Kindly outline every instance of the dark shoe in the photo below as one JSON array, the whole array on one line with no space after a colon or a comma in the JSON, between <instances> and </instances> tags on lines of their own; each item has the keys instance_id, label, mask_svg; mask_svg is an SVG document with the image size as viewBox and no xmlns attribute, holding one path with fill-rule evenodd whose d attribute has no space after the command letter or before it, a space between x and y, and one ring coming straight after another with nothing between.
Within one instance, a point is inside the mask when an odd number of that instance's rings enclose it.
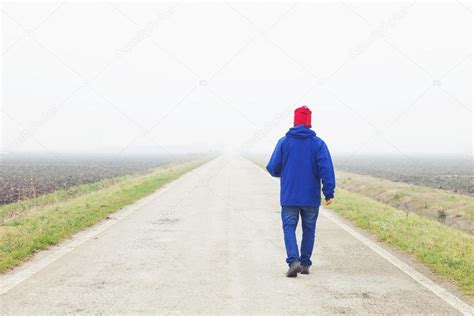
<instances>
[{"instance_id":1,"label":"dark shoe","mask_svg":"<svg viewBox=\"0 0 474 316\"><path fill-rule=\"evenodd\" d=\"M309 270L310 266L301 265L301 269L300 273L303 274L309 274Z\"/></svg>"},{"instance_id":2,"label":"dark shoe","mask_svg":"<svg viewBox=\"0 0 474 316\"><path fill-rule=\"evenodd\" d=\"M297 272L298 274L301 270L300 262L296 261L291 264L287 273L286 274L287 277L297 277Z\"/></svg>"}]
</instances>

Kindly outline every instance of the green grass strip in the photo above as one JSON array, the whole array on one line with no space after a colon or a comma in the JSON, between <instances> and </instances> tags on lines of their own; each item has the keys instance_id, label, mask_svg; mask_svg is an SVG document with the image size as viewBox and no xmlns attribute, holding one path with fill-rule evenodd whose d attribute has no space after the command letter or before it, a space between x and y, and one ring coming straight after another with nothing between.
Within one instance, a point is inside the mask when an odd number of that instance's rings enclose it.
<instances>
[{"instance_id":1,"label":"green grass strip","mask_svg":"<svg viewBox=\"0 0 474 316\"><path fill-rule=\"evenodd\" d=\"M435 273L455 283L466 295L474 296L474 236L442 224L435 220L412 213L408 215L404 212L385 204L359 194L350 192L339 188L332 209L358 226L367 230L375 235L378 239L415 256L418 260L427 266Z\"/></svg>"},{"instance_id":2,"label":"green grass strip","mask_svg":"<svg viewBox=\"0 0 474 316\"><path fill-rule=\"evenodd\" d=\"M458 229L447 226L432 218L412 213L408 213L359 193L350 192L344 189L338 188L335 195L334 203L330 208L356 225L370 232L380 240L394 247L412 255L436 274L452 282L468 296L474 296L474 236ZM442 191L429 188L431 194L438 194L438 199L443 200L447 196ZM259 166L265 169L265 162L260 159L249 159ZM405 185L422 191L426 188L411 185ZM371 184L366 177L365 182L361 181L358 185L367 185ZM385 190L397 189L397 187L385 186ZM418 196L419 201L424 201L423 196ZM389 185L389 181L382 180Z\"/></svg>"},{"instance_id":3,"label":"green grass strip","mask_svg":"<svg viewBox=\"0 0 474 316\"><path fill-rule=\"evenodd\" d=\"M425 216L443 220L444 219L443 223L449 226L463 230L469 233L474 233L474 197L428 187L387 180L370 176L340 171L336 173L338 186L351 192L358 193L407 212L413 212Z\"/></svg>"},{"instance_id":4,"label":"green grass strip","mask_svg":"<svg viewBox=\"0 0 474 316\"><path fill-rule=\"evenodd\" d=\"M114 178L57 191L31 200L21 201L0 207L0 273L5 271L19 264L29 258L34 253L54 245L76 233L99 222L112 213L152 193L157 189L193 169L203 164L206 160L197 160L162 168L158 168L145 175L132 175Z\"/></svg>"}]
</instances>

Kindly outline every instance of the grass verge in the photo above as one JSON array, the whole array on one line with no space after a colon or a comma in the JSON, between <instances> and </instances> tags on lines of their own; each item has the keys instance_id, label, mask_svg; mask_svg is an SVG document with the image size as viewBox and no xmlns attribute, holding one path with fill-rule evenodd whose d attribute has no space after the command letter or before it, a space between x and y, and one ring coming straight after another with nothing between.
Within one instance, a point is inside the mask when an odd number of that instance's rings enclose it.
<instances>
[{"instance_id":1,"label":"grass verge","mask_svg":"<svg viewBox=\"0 0 474 316\"><path fill-rule=\"evenodd\" d=\"M469 296L474 297L474 236L461 230L443 224L436 219L411 212L407 212L383 202L375 200L378 196L382 201L382 196L392 196L398 193L404 193L411 202L419 204L437 205L444 210L454 209L460 212L459 208L449 208L455 203L464 202L468 207L467 212L462 212L463 216L470 217L469 208L470 198L465 199L461 196L438 190L405 184L390 185L395 182L375 178L356 175L352 175L345 173L345 177L350 184L349 188L354 188L363 192L372 192L374 196L367 196L339 188L336 193L334 204L330 208L356 225L368 231L382 241L396 248L412 255L437 275L451 282ZM251 159L254 163L265 169L265 162L259 159ZM375 191L366 190L377 185L380 187ZM360 189L363 185L367 189ZM338 173L338 180L341 180Z\"/></svg>"},{"instance_id":2,"label":"grass verge","mask_svg":"<svg viewBox=\"0 0 474 316\"><path fill-rule=\"evenodd\" d=\"M427 266L436 274L455 283L466 295L474 296L474 236L442 224L435 220L415 214L409 214L390 206L359 194L350 192L343 189L339 189L332 209L358 226L367 230L373 234L379 239L397 248L413 255L421 262Z\"/></svg>"},{"instance_id":3,"label":"grass verge","mask_svg":"<svg viewBox=\"0 0 474 316\"><path fill-rule=\"evenodd\" d=\"M380 202L390 205L407 213L414 213L435 219L446 225L459 229L474 235L474 197L454 193L447 191L416 185L399 182L341 171L337 171L337 183L339 188L343 188L351 192L357 193L374 199Z\"/></svg>"},{"instance_id":4,"label":"grass verge","mask_svg":"<svg viewBox=\"0 0 474 316\"><path fill-rule=\"evenodd\" d=\"M18 202L6 205L0 207L0 273L5 271L19 264L27 259L34 253L47 248L82 230L95 224L117 210L136 201L141 198L152 193L160 187L202 164L207 160L202 159L155 169L146 175L132 175L114 178L61 190L33 199Z\"/></svg>"}]
</instances>

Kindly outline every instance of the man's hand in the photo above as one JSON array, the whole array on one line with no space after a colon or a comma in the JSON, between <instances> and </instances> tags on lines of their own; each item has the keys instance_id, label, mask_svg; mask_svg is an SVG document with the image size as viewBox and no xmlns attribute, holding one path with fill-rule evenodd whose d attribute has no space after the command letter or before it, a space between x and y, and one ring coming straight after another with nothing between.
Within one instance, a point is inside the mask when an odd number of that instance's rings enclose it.
<instances>
[{"instance_id":1,"label":"man's hand","mask_svg":"<svg viewBox=\"0 0 474 316\"><path fill-rule=\"evenodd\" d=\"M331 205L333 201L333 199L331 198L329 199L325 199L326 205L327 206Z\"/></svg>"}]
</instances>

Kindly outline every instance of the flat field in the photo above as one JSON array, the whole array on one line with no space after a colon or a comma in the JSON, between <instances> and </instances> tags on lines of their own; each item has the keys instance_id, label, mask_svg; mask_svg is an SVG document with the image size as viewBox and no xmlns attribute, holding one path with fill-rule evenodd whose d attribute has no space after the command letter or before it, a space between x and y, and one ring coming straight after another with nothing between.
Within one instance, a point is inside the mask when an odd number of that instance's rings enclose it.
<instances>
[{"instance_id":1,"label":"flat field","mask_svg":"<svg viewBox=\"0 0 474 316\"><path fill-rule=\"evenodd\" d=\"M474 156L470 155L444 155L392 156L370 155L359 155L355 156L347 155L335 155L334 162L337 170L344 171L386 179L394 181L425 186L449 191L461 194L474 195Z\"/></svg>"},{"instance_id":2,"label":"flat field","mask_svg":"<svg viewBox=\"0 0 474 316\"><path fill-rule=\"evenodd\" d=\"M146 174L150 169L190 160L198 157L194 155L173 156L169 155L140 155L126 156L102 155L80 155L64 154L57 158L50 156L20 154L22 155L10 155L0 158L0 205L37 197L44 194L82 184L91 183L120 176L135 174Z\"/></svg>"}]
</instances>

